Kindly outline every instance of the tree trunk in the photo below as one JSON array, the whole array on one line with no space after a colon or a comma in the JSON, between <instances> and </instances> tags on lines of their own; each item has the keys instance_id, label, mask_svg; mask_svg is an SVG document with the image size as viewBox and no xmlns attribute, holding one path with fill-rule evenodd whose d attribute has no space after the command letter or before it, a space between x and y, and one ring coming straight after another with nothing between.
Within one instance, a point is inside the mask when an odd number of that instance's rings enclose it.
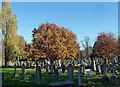
<instances>
[{"instance_id":1,"label":"tree trunk","mask_svg":"<svg viewBox=\"0 0 120 87\"><path fill-rule=\"evenodd\" d=\"M5 67L7 67L8 56L7 53L7 37L8 31L7 20L6 21L6 28L5 41Z\"/></svg>"}]
</instances>

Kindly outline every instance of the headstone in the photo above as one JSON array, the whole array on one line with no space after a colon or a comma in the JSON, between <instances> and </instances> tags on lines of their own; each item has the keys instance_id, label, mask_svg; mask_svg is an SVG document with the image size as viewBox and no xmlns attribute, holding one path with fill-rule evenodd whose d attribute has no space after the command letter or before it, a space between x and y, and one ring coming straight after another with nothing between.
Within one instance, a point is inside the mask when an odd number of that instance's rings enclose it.
<instances>
[{"instance_id":1,"label":"headstone","mask_svg":"<svg viewBox=\"0 0 120 87\"><path fill-rule=\"evenodd\" d=\"M81 86L82 85L81 74L81 70L79 66L78 71L78 86Z\"/></svg>"},{"instance_id":2,"label":"headstone","mask_svg":"<svg viewBox=\"0 0 120 87\"><path fill-rule=\"evenodd\" d=\"M56 67L54 70L54 78L56 79L60 78L59 77L58 69Z\"/></svg>"},{"instance_id":3,"label":"headstone","mask_svg":"<svg viewBox=\"0 0 120 87\"><path fill-rule=\"evenodd\" d=\"M74 59L73 61L73 66L75 66Z\"/></svg>"},{"instance_id":4,"label":"headstone","mask_svg":"<svg viewBox=\"0 0 120 87\"><path fill-rule=\"evenodd\" d=\"M26 68L29 68L29 64L27 60L26 64Z\"/></svg>"},{"instance_id":5,"label":"headstone","mask_svg":"<svg viewBox=\"0 0 120 87\"><path fill-rule=\"evenodd\" d=\"M36 83L37 85L40 84L41 80L41 73L40 66L37 66L36 69Z\"/></svg>"},{"instance_id":6,"label":"headstone","mask_svg":"<svg viewBox=\"0 0 120 87\"><path fill-rule=\"evenodd\" d=\"M115 76L115 70L114 63L112 63L112 68L113 76Z\"/></svg>"},{"instance_id":7,"label":"headstone","mask_svg":"<svg viewBox=\"0 0 120 87\"><path fill-rule=\"evenodd\" d=\"M107 64L105 62L103 65L103 75L106 76L107 76Z\"/></svg>"},{"instance_id":8,"label":"headstone","mask_svg":"<svg viewBox=\"0 0 120 87\"><path fill-rule=\"evenodd\" d=\"M96 71L96 67L95 60L93 60L93 66L95 71Z\"/></svg>"},{"instance_id":9,"label":"headstone","mask_svg":"<svg viewBox=\"0 0 120 87\"><path fill-rule=\"evenodd\" d=\"M96 68L96 73L97 75L101 73L101 67L99 63L97 63Z\"/></svg>"},{"instance_id":10,"label":"headstone","mask_svg":"<svg viewBox=\"0 0 120 87\"><path fill-rule=\"evenodd\" d=\"M81 63L80 67L81 77L85 76L84 75L85 69L84 71L84 67Z\"/></svg>"},{"instance_id":11,"label":"headstone","mask_svg":"<svg viewBox=\"0 0 120 87\"><path fill-rule=\"evenodd\" d=\"M63 71L61 70L63 69L59 68L60 73Z\"/></svg>"},{"instance_id":12,"label":"headstone","mask_svg":"<svg viewBox=\"0 0 120 87\"><path fill-rule=\"evenodd\" d=\"M48 64L46 64L45 67L47 74L48 72Z\"/></svg>"},{"instance_id":13,"label":"headstone","mask_svg":"<svg viewBox=\"0 0 120 87\"><path fill-rule=\"evenodd\" d=\"M103 76L103 65L102 63L100 70L101 68L101 73Z\"/></svg>"},{"instance_id":14,"label":"headstone","mask_svg":"<svg viewBox=\"0 0 120 87\"><path fill-rule=\"evenodd\" d=\"M14 76L16 76L16 64L14 64Z\"/></svg>"},{"instance_id":15,"label":"headstone","mask_svg":"<svg viewBox=\"0 0 120 87\"><path fill-rule=\"evenodd\" d=\"M34 83L35 78L33 73L31 76L31 78L30 82L33 83Z\"/></svg>"},{"instance_id":16,"label":"headstone","mask_svg":"<svg viewBox=\"0 0 120 87\"><path fill-rule=\"evenodd\" d=\"M0 87L3 87L4 85L4 75L1 71L0 73Z\"/></svg>"},{"instance_id":17,"label":"headstone","mask_svg":"<svg viewBox=\"0 0 120 87\"><path fill-rule=\"evenodd\" d=\"M51 61L50 69L50 73L53 73L53 61Z\"/></svg>"},{"instance_id":18,"label":"headstone","mask_svg":"<svg viewBox=\"0 0 120 87\"><path fill-rule=\"evenodd\" d=\"M22 69L22 79L24 79L25 75L25 66L23 62Z\"/></svg>"},{"instance_id":19,"label":"headstone","mask_svg":"<svg viewBox=\"0 0 120 87\"><path fill-rule=\"evenodd\" d=\"M92 76L92 70L90 68L89 72L89 76Z\"/></svg>"},{"instance_id":20,"label":"headstone","mask_svg":"<svg viewBox=\"0 0 120 87\"><path fill-rule=\"evenodd\" d=\"M64 74L65 70L65 66L66 65L62 64L62 71Z\"/></svg>"},{"instance_id":21,"label":"headstone","mask_svg":"<svg viewBox=\"0 0 120 87\"><path fill-rule=\"evenodd\" d=\"M70 63L68 66L67 74L67 78L68 80L73 81L74 77L73 73L74 69L72 65Z\"/></svg>"}]
</instances>

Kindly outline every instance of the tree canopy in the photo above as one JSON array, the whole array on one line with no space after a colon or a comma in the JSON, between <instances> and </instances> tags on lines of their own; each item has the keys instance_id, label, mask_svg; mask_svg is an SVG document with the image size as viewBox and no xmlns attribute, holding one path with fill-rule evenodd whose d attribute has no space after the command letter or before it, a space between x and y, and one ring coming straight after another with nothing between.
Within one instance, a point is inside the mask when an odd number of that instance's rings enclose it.
<instances>
[{"instance_id":1,"label":"tree canopy","mask_svg":"<svg viewBox=\"0 0 120 87\"><path fill-rule=\"evenodd\" d=\"M116 55L117 57L118 53L118 41L114 36L112 33L103 33L105 32L101 33L100 34L97 39L95 46L95 50L97 55L103 57L103 58L108 57L110 57Z\"/></svg>"},{"instance_id":2,"label":"tree canopy","mask_svg":"<svg viewBox=\"0 0 120 87\"><path fill-rule=\"evenodd\" d=\"M4 54L3 52L4 56L2 57L5 57L5 66L7 65L7 61L10 60L14 60L14 59L19 52L19 46L18 48L19 42L19 38L17 34L17 30L18 26L17 27L17 22L16 17L18 17L14 14L13 13L12 7L10 6L10 2L8 2L4 1L3 3L2 1L1 16L0 22L1 20L0 24L1 26L2 36L3 48Z\"/></svg>"},{"instance_id":3,"label":"tree canopy","mask_svg":"<svg viewBox=\"0 0 120 87\"><path fill-rule=\"evenodd\" d=\"M29 58L30 56L38 59L46 58L54 60L62 58L65 59L74 59L78 53L79 51L79 47L80 49L79 45L76 40L76 35L71 32L73 31L70 31L67 29L63 27L60 27L53 23L54 24L47 23L45 24L41 24L38 29L34 28L33 33L33 37L32 44L31 44L27 46L27 50L29 50L28 53Z\"/></svg>"}]
</instances>

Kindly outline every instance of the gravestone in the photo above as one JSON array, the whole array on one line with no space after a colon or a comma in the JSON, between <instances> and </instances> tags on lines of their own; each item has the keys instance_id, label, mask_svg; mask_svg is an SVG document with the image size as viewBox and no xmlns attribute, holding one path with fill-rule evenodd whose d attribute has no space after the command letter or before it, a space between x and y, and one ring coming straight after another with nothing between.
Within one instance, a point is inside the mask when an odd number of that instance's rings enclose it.
<instances>
[{"instance_id":1,"label":"gravestone","mask_svg":"<svg viewBox=\"0 0 120 87\"><path fill-rule=\"evenodd\" d=\"M103 74L102 81L105 83L109 83L109 77L107 75L107 63L106 62L104 63L102 69L103 67Z\"/></svg>"},{"instance_id":2,"label":"gravestone","mask_svg":"<svg viewBox=\"0 0 120 87\"><path fill-rule=\"evenodd\" d=\"M89 72L89 76L92 76L92 70L90 68Z\"/></svg>"},{"instance_id":3,"label":"gravestone","mask_svg":"<svg viewBox=\"0 0 120 87\"><path fill-rule=\"evenodd\" d=\"M100 70L101 68L101 73L103 76L103 65L102 63Z\"/></svg>"},{"instance_id":4,"label":"gravestone","mask_svg":"<svg viewBox=\"0 0 120 87\"><path fill-rule=\"evenodd\" d=\"M0 73L0 87L3 87L4 85L4 75L1 71Z\"/></svg>"},{"instance_id":5,"label":"gravestone","mask_svg":"<svg viewBox=\"0 0 120 87\"><path fill-rule=\"evenodd\" d=\"M85 76L84 75L85 69L84 71L84 67L81 63L80 67L81 77Z\"/></svg>"},{"instance_id":6,"label":"gravestone","mask_svg":"<svg viewBox=\"0 0 120 87\"><path fill-rule=\"evenodd\" d=\"M74 69L72 65L70 64L68 65L67 74L67 78L68 80L73 81L74 77L73 73Z\"/></svg>"},{"instance_id":7,"label":"gravestone","mask_svg":"<svg viewBox=\"0 0 120 87\"><path fill-rule=\"evenodd\" d=\"M60 74L62 71L62 69L60 67L59 70Z\"/></svg>"},{"instance_id":8,"label":"gravestone","mask_svg":"<svg viewBox=\"0 0 120 87\"><path fill-rule=\"evenodd\" d=\"M74 59L73 61L73 66L75 66Z\"/></svg>"},{"instance_id":9,"label":"gravestone","mask_svg":"<svg viewBox=\"0 0 120 87\"><path fill-rule=\"evenodd\" d=\"M14 64L14 78L16 75L16 64Z\"/></svg>"},{"instance_id":10,"label":"gravestone","mask_svg":"<svg viewBox=\"0 0 120 87\"><path fill-rule=\"evenodd\" d=\"M26 68L29 68L29 64L27 60L26 64Z\"/></svg>"},{"instance_id":11,"label":"gravestone","mask_svg":"<svg viewBox=\"0 0 120 87\"><path fill-rule=\"evenodd\" d=\"M50 69L50 73L53 73L53 61L51 61Z\"/></svg>"},{"instance_id":12,"label":"gravestone","mask_svg":"<svg viewBox=\"0 0 120 87\"><path fill-rule=\"evenodd\" d=\"M103 65L103 75L106 76L107 76L107 64L105 62Z\"/></svg>"},{"instance_id":13,"label":"gravestone","mask_svg":"<svg viewBox=\"0 0 120 87\"><path fill-rule=\"evenodd\" d=\"M25 75L25 66L23 62L22 69L22 79L24 79Z\"/></svg>"},{"instance_id":14,"label":"gravestone","mask_svg":"<svg viewBox=\"0 0 120 87\"><path fill-rule=\"evenodd\" d=\"M54 70L54 78L56 79L60 78L59 77L58 69L56 67Z\"/></svg>"},{"instance_id":15,"label":"gravestone","mask_svg":"<svg viewBox=\"0 0 120 87\"><path fill-rule=\"evenodd\" d=\"M31 78L30 82L33 83L34 83L35 78L33 73L31 76Z\"/></svg>"},{"instance_id":16,"label":"gravestone","mask_svg":"<svg viewBox=\"0 0 120 87\"><path fill-rule=\"evenodd\" d=\"M82 84L81 76L82 72L81 74L81 68L79 66L78 71L78 86L81 86Z\"/></svg>"},{"instance_id":17,"label":"gravestone","mask_svg":"<svg viewBox=\"0 0 120 87\"><path fill-rule=\"evenodd\" d=\"M93 66L95 71L96 71L96 67L95 60L93 60Z\"/></svg>"},{"instance_id":18,"label":"gravestone","mask_svg":"<svg viewBox=\"0 0 120 87\"><path fill-rule=\"evenodd\" d=\"M64 74L65 70L65 66L66 65L62 64L62 71Z\"/></svg>"},{"instance_id":19,"label":"gravestone","mask_svg":"<svg viewBox=\"0 0 120 87\"><path fill-rule=\"evenodd\" d=\"M114 75L115 77L115 69L113 61L111 66L112 66L113 77Z\"/></svg>"},{"instance_id":20,"label":"gravestone","mask_svg":"<svg viewBox=\"0 0 120 87\"><path fill-rule=\"evenodd\" d=\"M115 75L115 71L114 62L112 62L112 66L113 76L110 77L110 82L108 83L113 84L118 84L118 81L116 76Z\"/></svg>"},{"instance_id":21,"label":"gravestone","mask_svg":"<svg viewBox=\"0 0 120 87\"><path fill-rule=\"evenodd\" d=\"M41 80L41 71L40 66L37 66L36 69L36 83L37 85L40 84Z\"/></svg>"},{"instance_id":22,"label":"gravestone","mask_svg":"<svg viewBox=\"0 0 120 87\"><path fill-rule=\"evenodd\" d=\"M101 73L101 67L99 63L97 63L96 68L96 73L97 75Z\"/></svg>"},{"instance_id":23,"label":"gravestone","mask_svg":"<svg viewBox=\"0 0 120 87\"><path fill-rule=\"evenodd\" d=\"M46 64L45 67L47 74L48 72L48 64Z\"/></svg>"}]
</instances>

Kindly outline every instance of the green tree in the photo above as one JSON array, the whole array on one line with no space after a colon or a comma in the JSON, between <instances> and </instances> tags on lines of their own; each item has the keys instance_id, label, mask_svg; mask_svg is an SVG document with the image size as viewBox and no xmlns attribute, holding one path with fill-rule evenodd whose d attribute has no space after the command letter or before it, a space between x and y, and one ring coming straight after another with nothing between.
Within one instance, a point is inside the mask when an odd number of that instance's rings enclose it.
<instances>
[{"instance_id":1,"label":"green tree","mask_svg":"<svg viewBox=\"0 0 120 87\"><path fill-rule=\"evenodd\" d=\"M25 46L26 42L22 36L19 36L19 49L20 53L19 54L19 58L21 59L25 58L26 53L25 50L26 47Z\"/></svg>"},{"instance_id":2,"label":"green tree","mask_svg":"<svg viewBox=\"0 0 120 87\"><path fill-rule=\"evenodd\" d=\"M17 26L18 28L17 23L16 17L17 17L14 13L13 15L13 11L11 5L10 7L10 2L3 1L2 3L1 14L1 26L2 36L3 46L5 61L5 66L7 66L7 62L12 59L12 60L17 56L15 55L19 53L19 49L18 44L19 46L18 42L19 44L19 38L16 31L17 31Z\"/></svg>"}]
</instances>

